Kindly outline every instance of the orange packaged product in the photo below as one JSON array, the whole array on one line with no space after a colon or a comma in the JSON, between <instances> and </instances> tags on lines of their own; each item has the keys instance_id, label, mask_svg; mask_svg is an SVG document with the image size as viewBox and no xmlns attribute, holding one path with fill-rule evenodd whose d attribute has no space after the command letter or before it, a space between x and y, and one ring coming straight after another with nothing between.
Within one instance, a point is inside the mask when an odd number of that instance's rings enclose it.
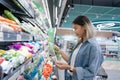
<instances>
[{"instance_id":1,"label":"orange packaged product","mask_svg":"<svg viewBox=\"0 0 120 80\"><path fill-rule=\"evenodd\" d=\"M52 72L52 66L50 64L46 64L44 67L43 72L43 76L47 79L50 75Z\"/></svg>"},{"instance_id":2,"label":"orange packaged product","mask_svg":"<svg viewBox=\"0 0 120 80\"><path fill-rule=\"evenodd\" d=\"M0 20L1 22L5 22L9 24L16 24L16 22L12 20L7 19L1 16L0 15Z\"/></svg>"},{"instance_id":3,"label":"orange packaged product","mask_svg":"<svg viewBox=\"0 0 120 80\"><path fill-rule=\"evenodd\" d=\"M12 27L14 30L18 31L22 31L22 29L19 25L9 24L11 28Z\"/></svg>"}]
</instances>

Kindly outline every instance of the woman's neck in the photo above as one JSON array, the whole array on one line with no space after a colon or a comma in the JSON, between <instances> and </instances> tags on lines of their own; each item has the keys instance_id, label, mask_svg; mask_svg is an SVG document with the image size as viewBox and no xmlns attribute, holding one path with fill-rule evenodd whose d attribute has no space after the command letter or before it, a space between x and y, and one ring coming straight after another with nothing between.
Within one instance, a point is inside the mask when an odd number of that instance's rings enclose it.
<instances>
[{"instance_id":1,"label":"woman's neck","mask_svg":"<svg viewBox=\"0 0 120 80\"><path fill-rule=\"evenodd\" d=\"M85 35L82 39L82 42L85 42L87 39Z\"/></svg>"}]
</instances>

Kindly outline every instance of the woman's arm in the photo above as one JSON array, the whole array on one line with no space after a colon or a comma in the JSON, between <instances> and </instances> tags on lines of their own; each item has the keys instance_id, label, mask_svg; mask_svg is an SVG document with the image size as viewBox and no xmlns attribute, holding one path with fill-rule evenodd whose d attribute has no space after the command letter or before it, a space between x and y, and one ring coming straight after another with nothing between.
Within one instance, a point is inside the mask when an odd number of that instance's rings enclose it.
<instances>
[{"instance_id":1,"label":"woman's arm","mask_svg":"<svg viewBox=\"0 0 120 80\"><path fill-rule=\"evenodd\" d=\"M59 51L60 51L61 54L63 59L67 62L68 62L69 58L69 56L62 50L57 46L55 45L54 47Z\"/></svg>"},{"instance_id":2,"label":"woman's arm","mask_svg":"<svg viewBox=\"0 0 120 80\"><path fill-rule=\"evenodd\" d=\"M69 58L69 57L63 50L59 50L61 51L62 58L67 62L68 62Z\"/></svg>"}]
</instances>

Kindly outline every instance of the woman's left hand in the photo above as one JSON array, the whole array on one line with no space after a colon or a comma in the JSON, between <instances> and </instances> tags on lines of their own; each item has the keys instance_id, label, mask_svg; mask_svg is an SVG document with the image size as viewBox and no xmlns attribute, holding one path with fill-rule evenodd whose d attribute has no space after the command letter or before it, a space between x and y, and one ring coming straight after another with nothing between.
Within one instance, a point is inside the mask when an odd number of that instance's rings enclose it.
<instances>
[{"instance_id":1,"label":"woman's left hand","mask_svg":"<svg viewBox=\"0 0 120 80\"><path fill-rule=\"evenodd\" d=\"M58 68L62 70L65 69L70 69L70 66L66 63L57 61L55 64Z\"/></svg>"}]
</instances>

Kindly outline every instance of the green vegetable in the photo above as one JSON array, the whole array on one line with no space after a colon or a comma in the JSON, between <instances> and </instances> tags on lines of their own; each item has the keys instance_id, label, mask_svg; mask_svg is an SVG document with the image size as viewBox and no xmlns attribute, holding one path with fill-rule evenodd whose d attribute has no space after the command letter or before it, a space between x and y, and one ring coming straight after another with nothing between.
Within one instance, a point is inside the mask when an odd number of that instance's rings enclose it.
<instances>
[{"instance_id":1,"label":"green vegetable","mask_svg":"<svg viewBox=\"0 0 120 80\"><path fill-rule=\"evenodd\" d=\"M2 56L7 60L5 61L8 61L13 57L10 55L6 54Z\"/></svg>"},{"instance_id":2,"label":"green vegetable","mask_svg":"<svg viewBox=\"0 0 120 80\"><path fill-rule=\"evenodd\" d=\"M20 25L20 21L10 12L8 10L4 10L4 14L10 19L15 21L16 23Z\"/></svg>"},{"instance_id":3,"label":"green vegetable","mask_svg":"<svg viewBox=\"0 0 120 80\"><path fill-rule=\"evenodd\" d=\"M17 0L12 0L18 7L24 11L24 9L21 5Z\"/></svg>"},{"instance_id":4,"label":"green vegetable","mask_svg":"<svg viewBox=\"0 0 120 80\"><path fill-rule=\"evenodd\" d=\"M18 53L14 53L13 52L12 57L17 57L18 55Z\"/></svg>"},{"instance_id":5,"label":"green vegetable","mask_svg":"<svg viewBox=\"0 0 120 80\"><path fill-rule=\"evenodd\" d=\"M54 44L53 48L55 52L57 59L60 60L62 58L60 57L61 53L60 51Z\"/></svg>"}]
</instances>

